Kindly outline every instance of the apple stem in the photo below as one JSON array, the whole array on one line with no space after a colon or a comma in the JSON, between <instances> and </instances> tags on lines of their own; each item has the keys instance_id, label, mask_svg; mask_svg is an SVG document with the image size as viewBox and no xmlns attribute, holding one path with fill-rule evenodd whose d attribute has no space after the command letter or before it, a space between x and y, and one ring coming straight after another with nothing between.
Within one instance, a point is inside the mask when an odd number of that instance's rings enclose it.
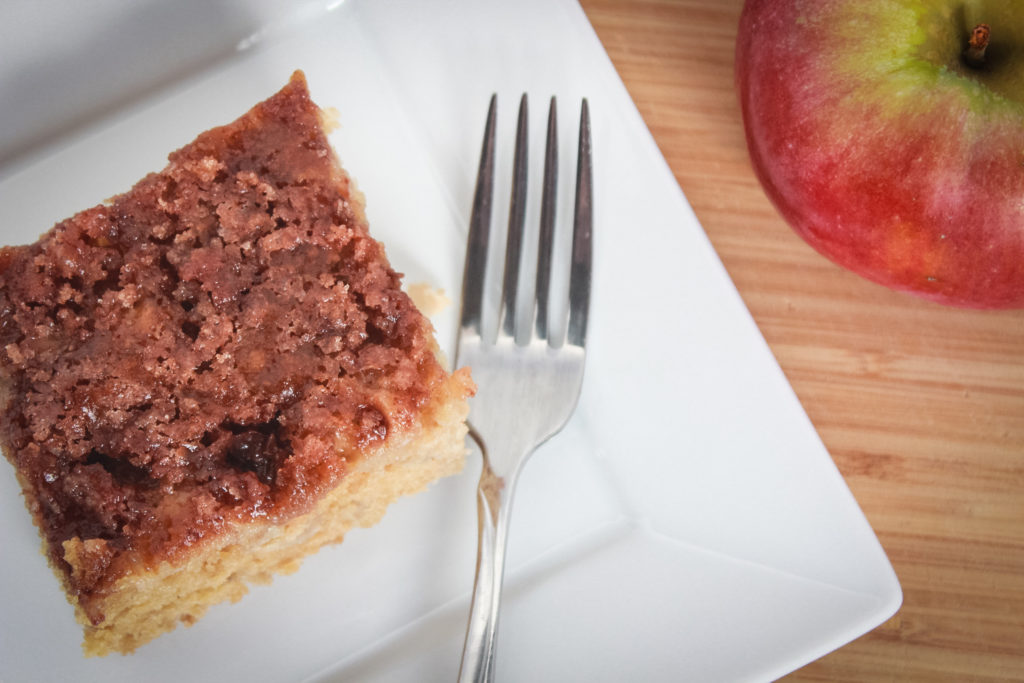
<instances>
[{"instance_id":1,"label":"apple stem","mask_svg":"<svg viewBox=\"0 0 1024 683\"><path fill-rule=\"evenodd\" d=\"M969 39L967 48L964 54L965 59L970 66L977 67L983 66L985 62L985 53L990 41L990 28L987 24L981 23L974 28Z\"/></svg>"}]
</instances>

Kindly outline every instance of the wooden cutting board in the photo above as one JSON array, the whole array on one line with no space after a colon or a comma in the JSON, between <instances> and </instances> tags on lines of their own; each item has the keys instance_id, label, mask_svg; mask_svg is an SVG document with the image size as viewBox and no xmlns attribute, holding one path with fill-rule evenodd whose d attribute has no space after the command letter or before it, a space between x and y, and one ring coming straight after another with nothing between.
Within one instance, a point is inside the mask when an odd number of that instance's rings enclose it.
<instances>
[{"instance_id":1,"label":"wooden cutting board","mask_svg":"<svg viewBox=\"0 0 1024 683\"><path fill-rule=\"evenodd\" d=\"M904 590L904 605L896 616L867 635L787 677L786 681L1024 681L1024 311L982 312L946 308L882 288L832 264L800 240L781 219L763 193L750 167L733 82L733 49L742 0L582 0L583 7L757 323L893 563Z\"/></svg>"}]
</instances>

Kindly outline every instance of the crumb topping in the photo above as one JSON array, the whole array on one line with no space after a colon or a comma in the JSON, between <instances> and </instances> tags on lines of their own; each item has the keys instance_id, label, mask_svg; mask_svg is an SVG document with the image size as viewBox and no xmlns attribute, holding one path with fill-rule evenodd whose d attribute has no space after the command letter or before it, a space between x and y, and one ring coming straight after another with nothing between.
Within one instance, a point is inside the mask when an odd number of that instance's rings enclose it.
<instances>
[{"instance_id":1,"label":"crumb topping","mask_svg":"<svg viewBox=\"0 0 1024 683\"><path fill-rule=\"evenodd\" d=\"M34 498L30 503L58 563L74 557L81 568L68 582L80 595L103 589L117 573L117 560L128 550L152 561L165 559L236 519L289 516L303 510L340 478L362 450L382 442L413 419L443 373L434 356L428 323L403 292L379 245L368 236L361 208L350 202L349 181L334 160L300 74L286 88L232 124L211 130L171 156L168 168L143 179L132 191L62 222L33 245L0 249L0 382L4 395L0 439Z\"/></svg>"}]
</instances>

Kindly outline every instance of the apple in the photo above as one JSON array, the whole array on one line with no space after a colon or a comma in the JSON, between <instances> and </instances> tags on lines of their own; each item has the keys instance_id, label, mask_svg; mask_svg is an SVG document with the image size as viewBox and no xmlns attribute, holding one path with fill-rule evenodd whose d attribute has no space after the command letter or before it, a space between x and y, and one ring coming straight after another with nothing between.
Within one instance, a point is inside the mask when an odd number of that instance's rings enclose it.
<instances>
[{"instance_id":1,"label":"apple","mask_svg":"<svg viewBox=\"0 0 1024 683\"><path fill-rule=\"evenodd\" d=\"M747 0L740 19L736 52L736 82L752 164L770 199L799 235L825 256L873 281L945 304L973 308L1024 308L1024 2L1013 0Z\"/></svg>"}]
</instances>

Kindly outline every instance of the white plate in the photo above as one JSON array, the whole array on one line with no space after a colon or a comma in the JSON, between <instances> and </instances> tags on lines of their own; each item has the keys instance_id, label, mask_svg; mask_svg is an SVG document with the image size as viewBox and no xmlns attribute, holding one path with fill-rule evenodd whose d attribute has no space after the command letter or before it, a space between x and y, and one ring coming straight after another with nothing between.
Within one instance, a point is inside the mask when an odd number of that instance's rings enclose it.
<instances>
[{"instance_id":1,"label":"white plate","mask_svg":"<svg viewBox=\"0 0 1024 683\"><path fill-rule=\"evenodd\" d=\"M559 97L564 159L572 160L578 101L587 95L594 121L596 246L590 357L580 409L566 430L529 462L518 490L499 648L498 678L507 681L761 681L781 676L866 632L893 614L901 602L900 587L888 561L734 289L580 8L571 2L417 2L346 0L307 3L96 0L64 6L18 0L0 9L0 242L27 243L59 219L127 188L201 130L232 119L282 86L294 68L305 69L316 101L340 110L342 126L331 139L368 198L371 226L409 282L426 281L457 295L466 222L487 100L497 90L500 127L508 141L520 92L532 95L532 130L541 131L548 96ZM78 627L44 560L9 465L0 466L0 679L5 681L452 680L457 670L475 553L475 483L480 465L474 456L466 472L394 506L381 524L307 560L300 572L255 589L240 604L217 606L193 628L181 628L126 656L83 660ZM436 321L444 347L452 349L455 306Z\"/></svg>"}]
</instances>

